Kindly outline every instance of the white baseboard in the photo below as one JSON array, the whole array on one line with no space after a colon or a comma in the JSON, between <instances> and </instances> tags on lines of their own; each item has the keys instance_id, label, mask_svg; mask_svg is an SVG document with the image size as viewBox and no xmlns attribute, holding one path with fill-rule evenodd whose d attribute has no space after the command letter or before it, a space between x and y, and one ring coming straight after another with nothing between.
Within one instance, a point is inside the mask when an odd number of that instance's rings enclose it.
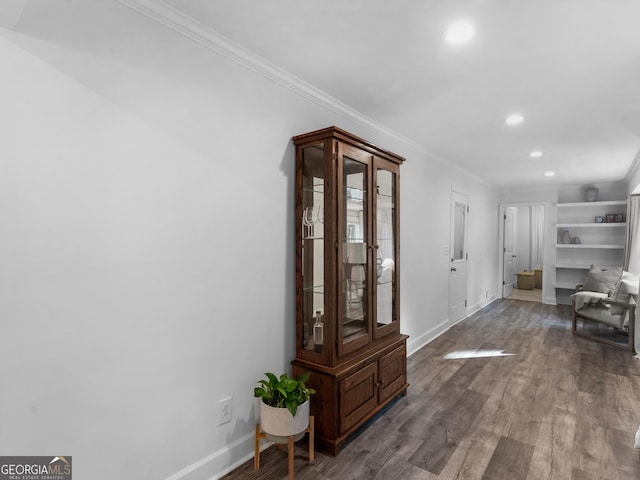
<instances>
[{"instance_id":1,"label":"white baseboard","mask_svg":"<svg viewBox=\"0 0 640 480\"><path fill-rule=\"evenodd\" d=\"M483 308L490 304L494 301L497 300L497 295L495 294L480 302L467 308L467 317L468 317L476 313Z\"/></svg>"},{"instance_id":2,"label":"white baseboard","mask_svg":"<svg viewBox=\"0 0 640 480\"><path fill-rule=\"evenodd\" d=\"M407 356L412 355L431 342L448 330L454 325L464 320L475 313L496 300L497 300L497 295L492 295L491 297L467 309L466 316L457 321L452 322L447 319L426 332L418 337L409 339L407 343Z\"/></svg>"},{"instance_id":3,"label":"white baseboard","mask_svg":"<svg viewBox=\"0 0 640 480\"><path fill-rule=\"evenodd\" d=\"M253 458L255 434L250 433L230 444L188 466L167 478L166 480L200 480L206 478L210 480L215 480L222 477L252 458ZM272 442L263 442L261 450L268 448Z\"/></svg>"},{"instance_id":4,"label":"white baseboard","mask_svg":"<svg viewBox=\"0 0 640 480\"><path fill-rule=\"evenodd\" d=\"M407 343L407 357L418 351L450 328L450 323L448 319L446 320L439 324L434 327L423 334L417 337L410 337Z\"/></svg>"}]
</instances>

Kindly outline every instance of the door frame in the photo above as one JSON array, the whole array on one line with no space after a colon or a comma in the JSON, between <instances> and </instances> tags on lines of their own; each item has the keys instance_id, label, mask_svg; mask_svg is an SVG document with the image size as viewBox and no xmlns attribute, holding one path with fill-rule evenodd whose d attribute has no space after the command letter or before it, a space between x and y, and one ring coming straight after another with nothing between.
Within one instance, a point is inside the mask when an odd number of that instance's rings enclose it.
<instances>
[{"instance_id":1,"label":"door frame","mask_svg":"<svg viewBox=\"0 0 640 480\"><path fill-rule=\"evenodd\" d=\"M450 199L450 222L449 257L448 268L449 266L448 277L448 309L447 314L448 322L452 325L462 320L467 317L467 307L468 255L469 219L470 204L469 195L452 188ZM451 319L452 303L452 298L453 294L451 286L451 268L457 263L464 263L464 295L465 299L464 314L459 319ZM454 252L455 236L454 205L459 198L466 207L464 214L463 239L463 259L454 260L453 256Z\"/></svg>"},{"instance_id":2,"label":"door frame","mask_svg":"<svg viewBox=\"0 0 640 480\"><path fill-rule=\"evenodd\" d=\"M544 216L542 251L543 263L542 303L549 303L545 301L546 297L545 293L552 278L550 270L553 266L551 261L547 257L549 250L548 246L549 236L548 226L550 221L550 202L522 202L520 203L503 203L499 204L498 221L499 230L498 231L498 282L497 286L498 298L503 298L504 266L504 216L507 207L543 206Z\"/></svg>"}]
</instances>

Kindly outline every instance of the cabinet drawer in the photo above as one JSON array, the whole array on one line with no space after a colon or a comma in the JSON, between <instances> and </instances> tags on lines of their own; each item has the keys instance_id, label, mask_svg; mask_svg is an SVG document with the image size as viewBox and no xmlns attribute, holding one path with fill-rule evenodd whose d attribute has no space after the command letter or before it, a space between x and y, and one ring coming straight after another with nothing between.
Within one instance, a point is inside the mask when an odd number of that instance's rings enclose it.
<instances>
[{"instance_id":1,"label":"cabinet drawer","mask_svg":"<svg viewBox=\"0 0 640 480\"><path fill-rule=\"evenodd\" d=\"M345 432L359 421L365 417L375 408L378 403L377 393L378 373L378 362L373 362L340 382L340 431Z\"/></svg>"},{"instance_id":2,"label":"cabinet drawer","mask_svg":"<svg viewBox=\"0 0 640 480\"><path fill-rule=\"evenodd\" d=\"M383 356L379 361L379 378L380 382L379 401L381 403L394 396L406 385L406 361L405 346L403 345Z\"/></svg>"}]
</instances>

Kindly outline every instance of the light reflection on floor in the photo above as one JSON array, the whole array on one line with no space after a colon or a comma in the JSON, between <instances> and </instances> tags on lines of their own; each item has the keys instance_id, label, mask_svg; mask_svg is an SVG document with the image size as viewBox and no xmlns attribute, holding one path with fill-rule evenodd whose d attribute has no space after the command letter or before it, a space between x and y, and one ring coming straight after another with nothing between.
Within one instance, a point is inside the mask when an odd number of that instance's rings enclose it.
<instances>
[{"instance_id":1,"label":"light reflection on floor","mask_svg":"<svg viewBox=\"0 0 640 480\"><path fill-rule=\"evenodd\" d=\"M494 357L507 356L516 355L512 353L506 353L502 350L491 350L487 349L485 350L477 349L474 350L460 350L453 352L449 353L443 357L446 359L454 359L475 358Z\"/></svg>"}]
</instances>

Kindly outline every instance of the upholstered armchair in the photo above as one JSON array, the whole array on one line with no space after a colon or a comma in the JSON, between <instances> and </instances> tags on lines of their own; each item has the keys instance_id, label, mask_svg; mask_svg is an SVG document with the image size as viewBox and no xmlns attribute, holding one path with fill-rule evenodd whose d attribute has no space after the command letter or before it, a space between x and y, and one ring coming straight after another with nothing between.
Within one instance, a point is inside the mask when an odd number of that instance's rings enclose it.
<instances>
[{"instance_id":1,"label":"upholstered armchair","mask_svg":"<svg viewBox=\"0 0 640 480\"><path fill-rule=\"evenodd\" d=\"M584 285L578 285L577 291L572 296L572 330L574 334L588 338L630 351L635 353L634 337L636 305L640 279L639 275L623 271L618 267L598 267L592 265L585 278Z\"/></svg>"}]
</instances>

